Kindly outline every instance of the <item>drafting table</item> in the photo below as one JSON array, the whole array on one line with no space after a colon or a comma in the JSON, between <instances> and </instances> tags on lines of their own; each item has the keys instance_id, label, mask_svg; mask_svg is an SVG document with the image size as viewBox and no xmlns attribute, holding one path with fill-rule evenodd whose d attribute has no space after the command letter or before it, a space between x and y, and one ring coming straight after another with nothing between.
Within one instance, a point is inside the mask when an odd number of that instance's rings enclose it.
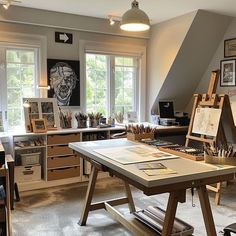
<instances>
[{"instance_id":1,"label":"drafting table","mask_svg":"<svg viewBox=\"0 0 236 236\"><path fill-rule=\"evenodd\" d=\"M236 167L230 166L220 168L201 162L197 162L187 159L181 158L166 160L162 160L161 163L177 172L176 174L149 176L137 168L137 164L132 164L124 165L98 153L98 149L123 147L125 146L136 145L138 144L124 139L110 140L70 143L69 146L83 158L92 163L92 169L90 177L84 206L79 223L81 225L86 225L86 223L89 211L105 208L112 216L136 235L151 235L148 229L141 229L133 224L132 222L130 223L113 207L121 204L128 203L130 212L134 212L135 208L130 189L129 184L134 186L141 190L147 195L154 195L162 193L170 193L167 206L162 235L167 236L171 235L174 220L178 203L178 201L182 203L186 201L186 189L193 187L197 189L206 229L207 235L216 236L216 232L211 209L207 192L206 185L229 180L233 178L236 171ZM97 203L92 203L92 199L97 178L98 170L109 172L111 176L115 176L123 180L125 184L126 197L109 200ZM154 151L156 150L153 146Z\"/></svg>"}]
</instances>

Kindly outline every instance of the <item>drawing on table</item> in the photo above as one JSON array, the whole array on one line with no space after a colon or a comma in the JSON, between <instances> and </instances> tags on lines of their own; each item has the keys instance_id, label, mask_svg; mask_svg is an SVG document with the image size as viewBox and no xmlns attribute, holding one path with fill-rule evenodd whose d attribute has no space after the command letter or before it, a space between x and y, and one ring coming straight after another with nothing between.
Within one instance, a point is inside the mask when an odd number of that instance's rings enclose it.
<instances>
[{"instance_id":1,"label":"drawing on table","mask_svg":"<svg viewBox=\"0 0 236 236\"><path fill-rule=\"evenodd\" d=\"M159 150L155 148L142 145L134 145L132 146L112 147L111 148L99 149L93 150L96 152L106 157L122 164L130 164L134 163L151 161L156 160L170 159L174 158L178 158L178 156L177 156L160 151Z\"/></svg>"}]
</instances>

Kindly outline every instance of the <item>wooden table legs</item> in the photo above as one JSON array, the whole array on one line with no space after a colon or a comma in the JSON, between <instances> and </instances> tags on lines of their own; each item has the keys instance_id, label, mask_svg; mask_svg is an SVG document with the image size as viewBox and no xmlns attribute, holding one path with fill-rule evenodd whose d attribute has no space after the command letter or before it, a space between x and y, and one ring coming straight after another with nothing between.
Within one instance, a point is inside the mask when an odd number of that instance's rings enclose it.
<instances>
[{"instance_id":1,"label":"wooden table legs","mask_svg":"<svg viewBox=\"0 0 236 236\"><path fill-rule=\"evenodd\" d=\"M180 202L182 203L186 201L186 190L182 190L178 191L170 192L170 194L166 211L164 223L162 233L163 236L167 236L171 235L172 230L176 213L178 202Z\"/></svg>"},{"instance_id":2,"label":"wooden table legs","mask_svg":"<svg viewBox=\"0 0 236 236\"><path fill-rule=\"evenodd\" d=\"M88 216L89 210L90 212L90 207L94 191L97 178L98 172L99 170L94 166L92 166L91 174L90 175L88 187L85 200L84 207L82 211L81 216L79 223L81 226L86 225L86 223Z\"/></svg>"},{"instance_id":3,"label":"wooden table legs","mask_svg":"<svg viewBox=\"0 0 236 236\"><path fill-rule=\"evenodd\" d=\"M216 232L214 222L212 213L209 200L208 195L206 188L206 186L201 186L197 188L200 202L203 216L205 224L206 230L208 236L216 236Z\"/></svg>"},{"instance_id":4,"label":"wooden table legs","mask_svg":"<svg viewBox=\"0 0 236 236\"><path fill-rule=\"evenodd\" d=\"M113 206L115 206L123 204L128 203L130 212L134 212L135 208L133 200L131 191L128 183L124 181L126 194L126 197L113 199L102 202L92 203L92 199L98 174L99 168L93 165L91 172L87 191L85 201L84 207L82 211L81 216L79 223L81 226L86 225L87 220L89 211L100 209L104 209L111 213L113 217L126 227L137 235L143 235L146 231L142 229L141 232L134 224L130 224ZM170 193L163 227L162 236L170 236L172 231L178 203L179 202L183 203L186 199L186 190L175 190ZM216 232L209 200L205 184L197 188L204 220L206 229L207 235L212 236L216 236ZM148 234L145 233L145 235L150 235Z\"/></svg>"},{"instance_id":5,"label":"wooden table legs","mask_svg":"<svg viewBox=\"0 0 236 236\"><path fill-rule=\"evenodd\" d=\"M86 222L88 217L89 211L97 210L99 209L103 209L107 210L113 208L111 207L127 203L131 212L134 212L135 210L134 202L133 201L132 194L130 189L129 184L124 181L126 196L126 197L121 198L117 198L101 202L92 203L92 199L95 188L98 172L101 169L96 166L97 165L92 165L92 168L89 180L89 182L86 194L84 206L82 211L81 216L79 223L80 226L86 225Z\"/></svg>"}]
</instances>

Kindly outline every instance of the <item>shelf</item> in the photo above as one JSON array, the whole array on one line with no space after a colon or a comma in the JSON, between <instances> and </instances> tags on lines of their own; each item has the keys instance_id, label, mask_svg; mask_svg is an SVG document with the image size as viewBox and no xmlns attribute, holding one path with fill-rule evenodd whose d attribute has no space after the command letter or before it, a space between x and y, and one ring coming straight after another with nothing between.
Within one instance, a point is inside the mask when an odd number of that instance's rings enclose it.
<instances>
[{"instance_id":1,"label":"shelf","mask_svg":"<svg viewBox=\"0 0 236 236\"><path fill-rule=\"evenodd\" d=\"M46 148L46 146L29 146L25 147L15 147L15 151L24 150L33 149L42 148Z\"/></svg>"}]
</instances>

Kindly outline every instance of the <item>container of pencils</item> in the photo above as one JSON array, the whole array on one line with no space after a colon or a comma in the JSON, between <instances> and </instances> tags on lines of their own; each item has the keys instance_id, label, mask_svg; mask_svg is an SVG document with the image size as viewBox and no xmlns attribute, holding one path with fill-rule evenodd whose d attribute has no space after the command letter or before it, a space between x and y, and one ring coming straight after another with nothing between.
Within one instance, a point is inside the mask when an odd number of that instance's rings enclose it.
<instances>
[{"instance_id":1,"label":"container of pencils","mask_svg":"<svg viewBox=\"0 0 236 236\"><path fill-rule=\"evenodd\" d=\"M217 156L210 156L206 154L205 153L204 158L206 163L212 164L225 165L229 165L236 166L236 157L232 156L227 157Z\"/></svg>"}]
</instances>

